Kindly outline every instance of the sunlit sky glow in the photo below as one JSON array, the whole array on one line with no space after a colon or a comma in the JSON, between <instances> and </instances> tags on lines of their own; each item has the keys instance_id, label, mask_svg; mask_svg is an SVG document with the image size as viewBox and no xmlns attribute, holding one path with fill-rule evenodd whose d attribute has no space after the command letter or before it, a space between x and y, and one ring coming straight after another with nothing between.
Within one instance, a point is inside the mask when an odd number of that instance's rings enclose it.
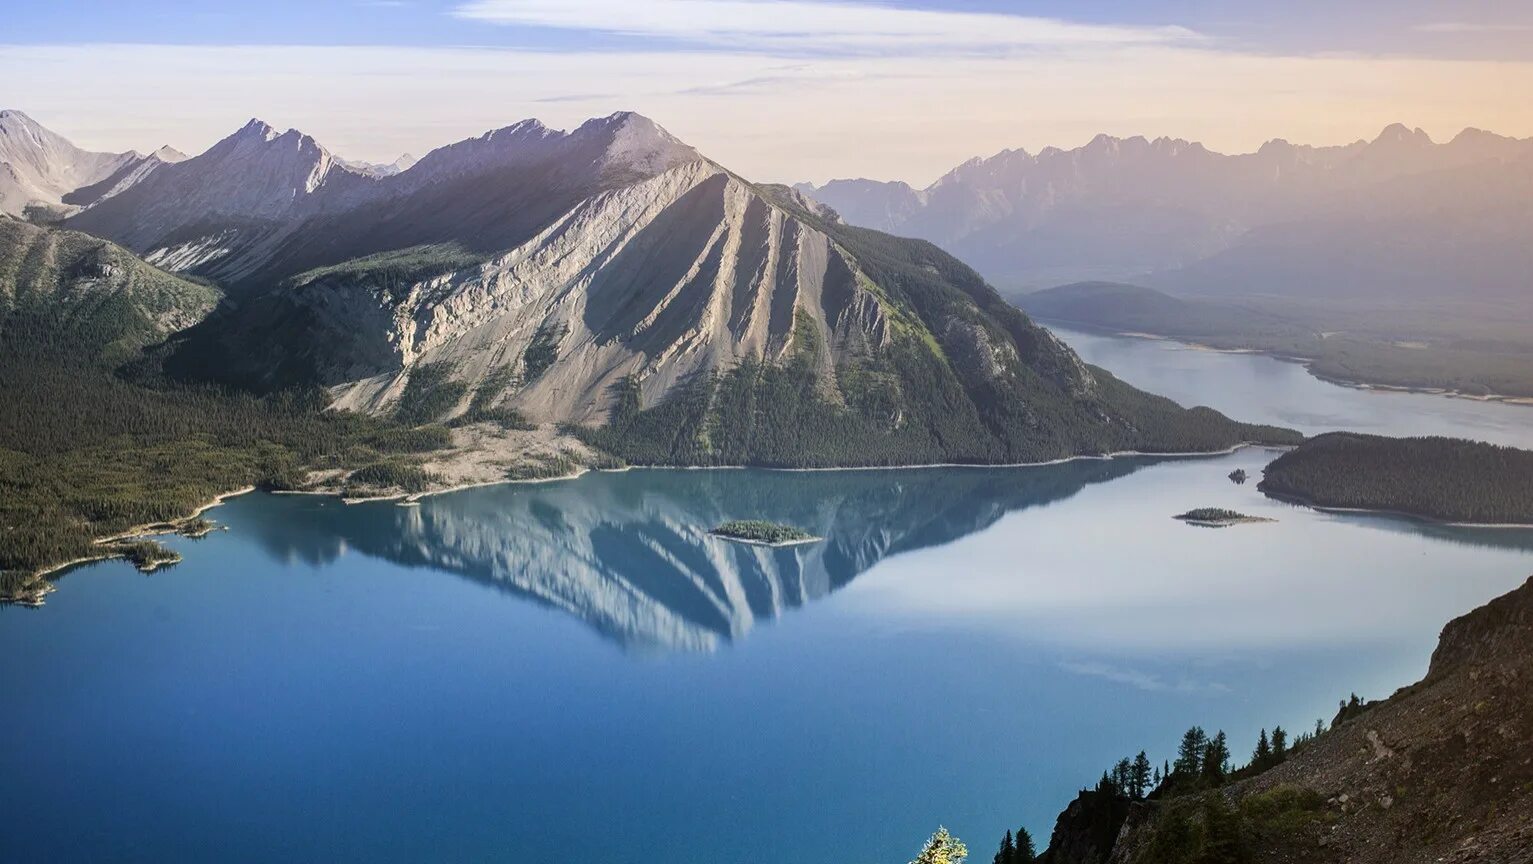
<instances>
[{"instance_id":1,"label":"sunlit sky glow","mask_svg":"<svg viewBox=\"0 0 1533 864\"><path fill-rule=\"evenodd\" d=\"M18 108L85 147L148 150L165 143L195 154L256 115L281 128L298 127L346 158L388 161L533 116L559 128L625 108L644 112L713 158L753 179L777 182L859 175L924 184L963 160L1009 147L1077 146L1098 133L1189 138L1228 152L1252 150L1271 137L1326 144L1371 137L1392 121L1421 127L1443 141L1468 125L1526 137L1533 131L1533 4L1412 0L1210 4L1179 0L1090 3L909 0L373 0L205 5L184 0L87 0L9 9L0 47L0 107Z\"/></svg>"}]
</instances>

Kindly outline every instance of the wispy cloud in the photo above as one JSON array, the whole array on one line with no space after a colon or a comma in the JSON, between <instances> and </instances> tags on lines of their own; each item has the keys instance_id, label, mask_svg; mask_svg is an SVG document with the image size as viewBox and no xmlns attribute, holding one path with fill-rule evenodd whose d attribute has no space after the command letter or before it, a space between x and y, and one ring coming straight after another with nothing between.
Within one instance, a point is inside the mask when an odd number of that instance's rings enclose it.
<instances>
[{"instance_id":1,"label":"wispy cloud","mask_svg":"<svg viewBox=\"0 0 1533 864\"><path fill-rule=\"evenodd\" d=\"M1199 35L1181 26L1107 26L1005 14L914 9L846 0L647 0L641 4L632 0L475 0L458 6L452 14L460 18L506 25L548 28L657 39L715 47L778 53L908 51L1008 52L1027 48L1096 45L1141 45L1196 41Z\"/></svg>"},{"instance_id":2,"label":"wispy cloud","mask_svg":"<svg viewBox=\"0 0 1533 864\"><path fill-rule=\"evenodd\" d=\"M1411 29L1419 32L1453 34L1473 34L1533 32L1533 24L1509 23L1488 23L1453 21L1441 21L1417 25Z\"/></svg>"},{"instance_id":3,"label":"wispy cloud","mask_svg":"<svg viewBox=\"0 0 1533 864\"><path fill-rule=\"evenodd\" d=\"M1066 661L1059 664L1060 668L1070 673L1093 677L1151 692L1166 691L1191 692L1198 691L1229 691L1227 686L1212 682L1197 682L1185 679L1174 682L1170 682L1156 675L1136 670L1095 661Z\"/></svg>"}]
</instances>

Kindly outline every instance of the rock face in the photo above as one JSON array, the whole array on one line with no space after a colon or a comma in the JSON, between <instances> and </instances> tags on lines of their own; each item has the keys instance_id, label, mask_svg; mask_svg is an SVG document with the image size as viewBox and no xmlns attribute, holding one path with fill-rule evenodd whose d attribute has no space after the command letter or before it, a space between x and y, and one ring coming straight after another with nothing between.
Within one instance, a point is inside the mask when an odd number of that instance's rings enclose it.
<instances>
[{"instance_id":1,"label":"rock face","mask_svg":"<svg viewBox=\"0 0 1533 864\"><path fill-rule=\"evenodd\" d=\"M1477 216L1461 199L1498 216L1481 215L1487 232L1475 247L1483 277L1470 270L1467 277L1504 292L1507 268L1520 261L1505 222L1507 208L1523 213L1528 166L1533 164L1533 139L1514 139L1470 129L1445 144L1434 144L1425 133L1396 124L1374 139L1337 147L1297 146L1278 139L1250 154L1223 155L1182 139L1100 136L1076 149L1010 150L962 164L925 189L868 180L836 180L819 187L801 183L799 190L835 208L849 223L933 241L974 266L1003 289L1034 289L1081 280L1155 278L1154 284L1176 290L1226 293L1232 290L1294 290L1317 281L1286 278L1299 264L1291 253L1259 257L1277 243L1312 249L1362 247L1366 256L1314 256L1334 269L1340 260L1357 269L1350 281L1333 274L1329 283L1354 289L1426 283L1401 266L1391 267L1381 236L1389 223L1410 222L1412 233L1467 236L1462 223ZM1284 236L1281 226L1326 223L1306 236ZM1477 195L1453 194L1453 185L1474 184ZM1394 243L1396 254L1417 244ZM1477 193L1483 184L1494 205ZM1510 179L1513 189L1497 193Z\"/></svg>"},{"instance_id":2,"label":"rock face","mask_svg":"<svg viewBox=\"0 0 1533 864\"><path fill-rule=\"evenodd\" d=\"M622 415L622 430L600 444L632 461L673 463L890 464L923 461L1016 462L1109 452L1219 449L1278 432L1241 427L1210 411L1187 412L1134 390L1081 362L1067 347L999 298L974 272L933 246L850 228L827 208L786 188L755 185L713 162L645 117L623 111L564 132L531 119L435 150L396 174L351 167L308 136L252 121L199 156L163 164L71 217L67 225L121 242L157 266L212 278L226 289L230 303L179 341L170 372L267 389L297 384L326 385L340 408L387 414L432 384L436 420L510 407L535 422L601 427Z\"/></svg>"},{"instance_id":3,"label":"rock face","mask_svg":"<svg viewBox=\"0 0 1533 864\"><path fill-rule=\"evenodd\" d=\"M1274 767L1215 792L1226 802L1226 837L1238 838L1235 860L1363 864L1409 864L1489 862L1520 864L1533 858L1533 627L1533 580L1445 626L1425 679L1357 712ZM1113 846L1110 860L1116 864L1163 861L1152 854L1168 803L1152 802L1134 807ZM1097 859L1062 855L1049 858L1053 864ZM1282 809L1281 802L1312 802ZM1074 823L1061 816L1062 829Z\"/></svg>"},{"instance_id":4,"label":"rock face","mask_svg":"<svg viewBox=\"0 0 1533 864\"><path fill-rule=\"evenodd\" d=\"M132 152L114 154L84 151L17 110L0 110L0 214L21 217L31 208L57 215L101 197L129 178L142 175L167 162L166 154L158 152L147 156Z\"/></svg>"}]
</instances>

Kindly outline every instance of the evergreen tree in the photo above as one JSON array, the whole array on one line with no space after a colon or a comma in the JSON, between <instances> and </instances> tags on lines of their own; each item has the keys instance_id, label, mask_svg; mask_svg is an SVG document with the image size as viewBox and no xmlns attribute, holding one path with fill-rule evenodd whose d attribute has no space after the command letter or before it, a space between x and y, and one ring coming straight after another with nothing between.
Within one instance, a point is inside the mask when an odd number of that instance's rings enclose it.
<instances>
[{"instance_id":1,"label":"evergreen tree","mask_svg":"<svg viewBox=\"0 0 1533 864\"><path fill-rule=\"evenodd\" d=\"M1265 727L1260 732L1258 741L1252 755L1251 764L1257 768L1266 767L1272 760L1272 751Z\"/></svg>"},{"instance_id":2,"label":"evergreen tree","mask_svg":"<svg viewBox=\"0 0 1533 864\"><path fill-rule=\"evenodd\" d=\"M1271 741L1272 757L1275 762L1281 762L1286 759L1287 749L1287 732L1280 726L1276 726L1272 732Z\"/></svg>"},{"instance_id":3,"label":"evergreen tree","mask_svg":"<svg viewBox=\"0 0 1533 864\"><path fill-rule=\"evenodd\" d=\"M1151 775L1152 768L1145 752L1141 750L1135 758L1129 772L1129 795L1136 800L1142 800L1150 789Z\"/></svg>"},{"instance_id":4,"label":"evergreen tree","mask_svg":"<svg viewBox=\"0 0 1533 864\"><path fill-rule=\"evenodd\" d=\"M1113 766L1111 777L1113 784L1119 793L1133 797L1132 773L1133 769L1131 761L1125 757Z\"/></svg>"},{"instance_id":5,"label":"evergreen tree","mask_svg":"<svg viewBox=\"0 0 1533 864\"><path fill-rule=\"evenodd\" d=\"M1206 743L1202 759L1202 777L1217 782L1221 782L1229 772L1229 761L1230 755L1225 734L1222 730Z\"/></svg>"},{"instance_id":6,"label":"evergreen tree","mask_svg":"<svg viewBox=\"0 0 1533 864\"><path fill-rule=\"evenodd\" d=\"M1034 842L1028 830L1024 827L1018 827L1015 837L1015 855L1014 860L1015 864L1032 864L1036 861L1037 855Z\"/></svg>"},{"instance_id":7,"label":"evergreen tree","mask_svg":"<svg viewBox=\"0 0 1533 864\"><path fill-rule=\"evenodd\" d=\"M1201 727L1195 726L1186 731L1178 750L1178 757L1174 766L1175 773L1191 776L1196 776L1201 770L1203 763L1203 756L1209 742L1205 732Z\"/></svg>"},{"instance_id":8,"label":"evergreen tree","mask_svg":"<svg viewBox=\"0 0 1533 864\"><path fill-rule=\"evenodd\" d=\"M994 857L994 864L1015 864L1016 854L1012 833L1008 829L1002 841L998 851Z\"/></svg>"},{"instance_id":9,"label":"evergreen tree","mask_svg":"<svg viewBox=\"0 0 1533 864\"><path fill-rule=\"evenodd\" d=\"M1163 777L1160 767L1155 767L1152 780L1152 788L1158 788L1162 782Z\"/></svg>"},{"instance_id":10,"label":"evergreen tree","mask_svg":"<svg viewBox=\"0 0 1533 864\"><path fill-rule=\"evenodd\" d=\"M968 854L965 844L957 838L952 836L945 827L940 826L924 845L920 853L909 864L963 864Z\"/></svg>"}]
</instances>

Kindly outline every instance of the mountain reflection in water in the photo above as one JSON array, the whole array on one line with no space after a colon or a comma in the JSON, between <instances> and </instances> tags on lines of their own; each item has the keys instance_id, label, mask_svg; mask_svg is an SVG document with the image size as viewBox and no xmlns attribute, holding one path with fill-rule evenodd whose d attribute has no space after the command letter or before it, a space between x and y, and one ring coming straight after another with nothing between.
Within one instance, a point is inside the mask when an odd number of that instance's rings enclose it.
<instances>
[{"instance_id":1,"label":"mountain reflection in water","mask_svg":"<svg viewBox=\"0 0 1533 864\"><path fill-rule=\"evenodd\" d=\"M741 470L653 470L590 474L574 480L478 488L427 498L409 508L383 502L346 506L332 499L288 496L285 506L250 508L245 526L275 559L324 565L349 549L402 564L446 571L572 613L606 636L630 648L708 650L747 634L756 623L831 593L888 556L950 542L990 526L1007 513L1067 499L1086 486L1122 477L1162 460L1140 457L1007 469L810 472ZM794 525L826 539L820 543L774 548L728 542L707 533L718 523L738 518L758 518Z\"/></svg>"}]
</instances>

